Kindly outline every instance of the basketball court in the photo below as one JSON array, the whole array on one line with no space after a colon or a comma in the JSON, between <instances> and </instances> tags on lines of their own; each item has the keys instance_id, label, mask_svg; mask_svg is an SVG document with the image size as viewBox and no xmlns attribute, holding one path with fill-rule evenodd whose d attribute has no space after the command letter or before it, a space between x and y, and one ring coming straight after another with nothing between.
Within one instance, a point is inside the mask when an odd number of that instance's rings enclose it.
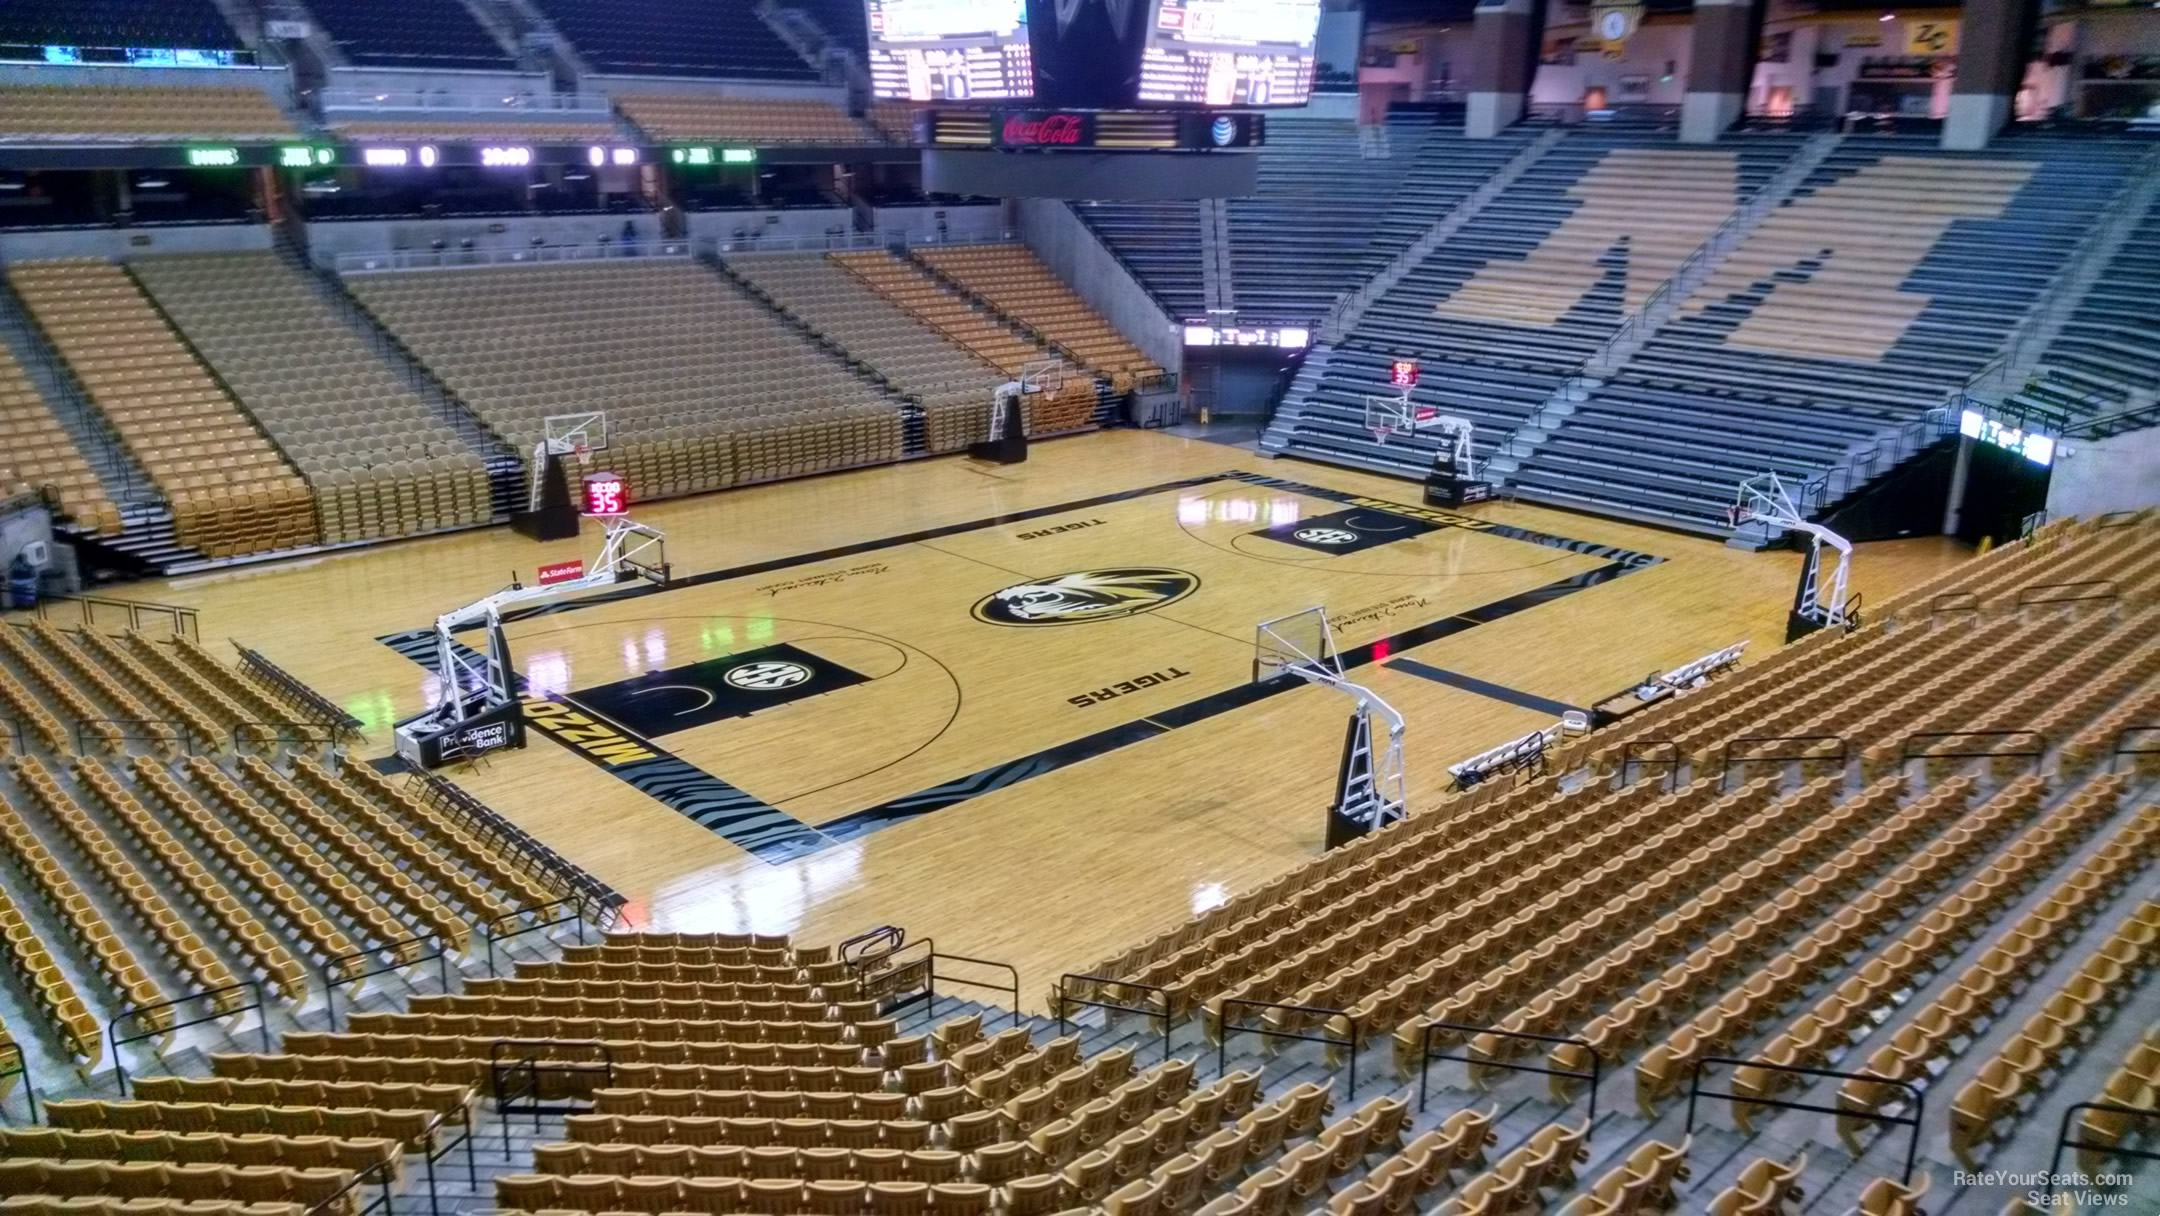
<instances>
[{"instance_id":1,"label":"basketball court","mask_svg":"<svg viewBox=\"0 0 2160 1216\"><path fill-rule=\"evenodd\" d=\"M639 582L504 613L530 741L454 778L632 899L631 915L661 927L849 932L909 910L914 933L969 932L945 948L1009 959L1031 977L1074 966L1317 853L1353 699L1255 669L1257 624L1322 606L1345 674L1402 713L1410 807L1446 788L1449 765L1731 642L1779 643L1799 560L1538 508L1486 503L1456 512L1419 506L1416 486L1143 432L1119 432L1044 443L1018 467L945 459L634 507L637 519L666 530L673 582ZM369 722L370 756L389 753L389 723L435 698L435 616L598 543L591 537L540 545L499 531L424 541L293 567L181 581L150 595L200 607L208 630L281 601L330 604L329 617L248 627L251 642ZM1016 918L1061 930L1000 943L981 937Z\"/></svg>"}]
</instances>

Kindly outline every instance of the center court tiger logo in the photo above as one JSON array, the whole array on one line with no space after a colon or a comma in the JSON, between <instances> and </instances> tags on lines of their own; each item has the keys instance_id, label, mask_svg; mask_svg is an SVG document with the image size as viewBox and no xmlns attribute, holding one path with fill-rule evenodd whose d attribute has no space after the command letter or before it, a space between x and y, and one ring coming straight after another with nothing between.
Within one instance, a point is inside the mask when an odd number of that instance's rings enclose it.
<instances>
[{"instance_id":1,"label":"center court tiger logo","mask_svg":"<svg viewBox=\"0 0 2160 1216\"><path fill-rule=\"evenodd\" d=\"M989 624L1019 626L1079 624L1122 618L1156 610L1184 599L1200 587L1200 578L1186 571L1157 567L1122 567L1075 572L1006 587L978 601L971 610L974 618Z\"/></svg>"}]
</instances>

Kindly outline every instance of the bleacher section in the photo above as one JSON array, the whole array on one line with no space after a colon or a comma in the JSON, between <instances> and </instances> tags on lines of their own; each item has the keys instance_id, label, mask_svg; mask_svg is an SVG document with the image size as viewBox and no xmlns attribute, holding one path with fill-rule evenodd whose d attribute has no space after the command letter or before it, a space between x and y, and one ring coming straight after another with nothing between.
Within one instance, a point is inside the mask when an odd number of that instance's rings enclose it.
<instances>
[{"instance_id":1,"label":"bleacher section","mask_svg":"<svg viewBox=\"0 0 2160 1216\"><path fill-rule=\"evenodd\" d=\"M146 291L293 462L314 490L325 544L388 537L487 523L491 514L488 476L480 460L413 389L399 382L383 359L353 332L307 280L306 272L268 253L137 259L129 266Z\"/></svg>"},{"instance_id":2,"label":"bleacher section","mask_svg":"<svg viewBox=\"0 0 2160 1216\"><path fill-rule=\"evenodd\" d=\"M2146 880L2160 848L2153 753L2110 755L2159 697L2160 520L2147 516L2060 524L1881 605L1882 624L1814 636L1726 679L1566 746L1544 777L1467 791L1063 981L1063 994L1190 1018L1237 1054L1248 1026L1337 1040L1292 1058L1299 1069L1343 1066L1356 1028L1391 1052L1398 1081L1415 1081L1434 1052L1466 1056L1468 1066L1429 1061L1435 1098L1497 1103L1538 1130L1440 1211L1514 1211L1592 1184L1570 1213L1606 1213L1612 1196L1691 1180L1694 1194L1781 1192L1800 1182L1823 1211L1870 1210L1889 1193L1868 1179L1895 1171L1905 1132L1871 1117L1923 1115L1920 1190L1982 1164L2039 1169L2062 1108L2103 1087L2149 1095L2113 1075L2150 1023L2121 1013L2144 1004L2160 917ZM1711 1143L1691 1179L1683 1119L1696 1063L1716 1055L1755 1061L1703 1080L1740 1096L1693 1135ZM1608 1090L1634 1093L1633 1109L1588 1124L1579 1113L1595 1052ZM2031 588L2106 579L2120 598L2022 606ZM1765 1105L1777 1100L1835 1109L1840 1143L1810 1131L1822 1121ZM1861 1069L1926 1091L1924 1115L1902 1090L1848 1075ZM1827 1079L1774 1071L1770 1065L1836 1069ZM1673 1161L1632 1160L1654 1138ZM1358 1210L1338 1191L1331 1211Z\"/></svg>"},{"instance_id":3,"label":"bleacher section","mask_svg":"<svg viewBox=\"0 0 2160 1216\"><path fill-rule=\"evenodd\" d=\"M533 5L597 72L636 75L733 78L751 80L814 83L819 74L767 25L747 0L718 0L686 6L663 0L532 0Z\"/></svg>"},{"instance_id":4,"label":"bleacher section","mask_svg":"<svg viewBox=\"0 0 2160 1216\"><path fill-rule=\"evenodd\" d=\"M873 128L826 101L745 99L696 94L631 93L618 96L617 103L624 115L657 141L730 141L763 145L796 144L838 146L876 145L884 142Z\"/></svg>"},{"instance_id":5,"label":"bleacher section","mask_svg":"<svg viewBox=\"0 0 2160 1216\"><path fill-rule=\"evenodd\" d=\"M732 254L726 266L782 313L889 385L892 391L922 404L929 451L953 451L986 437L991 396L1004 377L993 368L887 300L823 254Z\"/></svg>"},{"instance_id":6,"label":"bleacher section","mask_svg":"<svg viewBox=\"0 0 2160 1216\"><path fill-rule=\"evenodd\" d=\"M2003 403L2005 412L2075 420L2122 411L2139 399L2149 402L2160 385L2160 319L2148 305L2146 287L2160 279L2160 201L2150 205L2042 355L2040 373Z\"/></svg>"},{"instance_id":7,"label":"bleacher section","mask_svg":"<svg viewBox=\"0 0 2160 1216\"><path fill-rule=\"evenodd\" d=\"M352 761L323 762L279 748L317 749L333 737L334 724L292 721L291 702L241 669L226 667L189 639L65 631L38 622L0 624L0 696L24 730L0 779L0 920L6 923L6 964L28 996L27 1019L0 1033L38 1061L53 1049L87 1076L111 1065L103 1024L123 1007L138 1008L140 1025L170 1038L187 1019L248 1004L246 984L260 982L268 999L296 1009L320 993L322 977L341 982L413 948L414 932L440 933L462 952L476 925L495 917L510 926L564 893L480 845L451 815ZM0 1157L273 1164L277 1155L197 1155L121 1154L85 1143L68 1153L25 1151L33 1142L0 1142ZM0 1161L0 1171L16 1170L0 1195L38 1193L20 1161ZM326 1128L268 1127L220 1126L224 1132L314 1135ZM314 1107L395 1105L318 1099ZM57 1126L97 1126L53 1114Z\"/></svg>"},{"instance_id":8,"label":"bleacher section","mask_svg":"<svg viewBox=\"0 0 2160 1216\"><path fill-rule=\"evenodd\" d=\"M179 541L212 557L235 556L314 543L319 536L311 495L285 459L168 327L120 266L100 261L18 262L7 273L38 329L172 505Z\"/></svg>"},{"instance_id":9,"label":"bleacher section","mask_svg":"<svg viewBox=\"0 0 2160 1216\"><path fill-rule=\"evenodd\" d=\"M1921 139L1849 136L1718 268L1656 337L1541 444L1515 480L1524 497L1571 506L1618 508L1722 533L1734 484L1767 468L1803 482L1889 430L1918 418L1989 360L2072 254L2125 181L2134 149L2088 140L2015 139L1979 155L1941 153Z\"/></svg>"},{"instance_id":10,"label":"bleacher section","mask_svg":"<svg viewBox=\"0 0 2160 1216\"><path fill-rule=\"evenodd\" d=\"M1386 384L1390 362L1415 357L1424 369L1414 401L1473 421L1481 460L1593 354L1733 211L1762 187L1798 146L1791 136L1758 136L1715 148L1682 147L1664 135L1616 129L1573 132L1550 150L1372 305L1331 356L1323 380L1298 403L1289 450L1366 459L1389 457L1363 426L1363 398L1394 393Z\"/></svg>"},{"instance_id":11,"label":"bleacher section","mask_svg":"<svg viewBox=\"0 0 2160 1216\"><path fill-rule=\"evenodd\" d=\"M546 416L606 407L613 438L608 463L639 487L640 498L658 498L895 459L902 453L898 405L708 269L687 260L644 258L585 265L351 275L346 282L365 307L463 401L522 453L542 438Z\"/></svg>"},{"instance_id":12,"label":"bleacher section","mask_svg":"<svg viewBox=\"0 0 2160 1216\"><path fill-rule=\"evenodd\" d=\"M1030 435L1051 435L1093 427L1100 399L1093 374L1009 327L987 310L980 310L964 295L942 284L922 267L889 251L876 250L835 253L829 256L878 295L993 368L1009 381L1037 375L1043 393L1027 401L1027 427Z\"/></svg>"},{"instance_id":13,"label":"bleacher section","mask_svg":"<svg viewBox=\"0 0 2160 1216\"><path fill-rule=\"evenodd\" d=\"M1445 118L1429 128L1402 115L1390 118L1391 140L1398 131L1415 140L1417 148L1373 234L1363 260L1367 277L1409 246L1523 150L1533 135L1517 128L1490 139L1468 139L1456 123ZM1385 163L1400 166L1400 159Z\"/></svg>"},{"instance_id":14,"label":"bleacher section","mask_svg":"<svg viewBox=\"0 0 2160 1216\"><path fill-rule=\"evenodd\" d=\"M55 45L106 48L146 48L200 50L242 50L242 43L213 0L177 0L148 4L135 0L11 0L0 8L0 44L32 46Z\"/></svg>"},{"instance_id":15,"label":"bleacher section","mask_svg":"<svg viewBox=\"0 0 2160 1216\"><path fill-rule=\"evenodd\" d=\"M510 71L516 64L459 0L329 0L309 5L311 10L341 54L358 66L442 70Z\"/></svg>"},{"instance_id":16,"label":"bleacher section","mask_svg":"<svg viewBox=\"0 0 2160 1216\"><path fill-rule=\"evenodd\" d=\"M1390 255L1374 241L1398 188L1409 183L1409 167L1417 161L1433 128L1429 115L1413 114L1385 124L1385 156L1361 154L1359 129L1353 120L1271 117L1257 168L1256 196L1229 200L1228 212L1235 301L1240 325L1317 325L1340 294L1369 278Z\"/></svg>"},{"instance_id":17,"label":"bleacher section","mask_svg":"<svg viewBox=\"0 0 2160 1216\"><path fill-rule=\"evenodd\" d=\"M132 86L0 84L0 136L13 140L98 141L105 140L296 139L297 129L265 92L253 88L209 86Z\"/></svg>"},{"instance_id":18,"label":"bleacher section","mask_svg":"<svg viewBox=\"0 0 2160 1216\"><path fill-rule=\"evenodd\" d=\"M61 508L85 526L105 535L119 530L119 512L101 480L10 351L0 345L0 453L0 490L10 495L49 489L57 495Z\"/></svg>"},{"instance_id":19,"label":"bleacher section","mask_svg":"<svg viewBox=\"0 0 2160 1216\"><path fill-rule=\"evenodd\" d=\"M1201 257L1200 211L1197 202L1081 202L1073 204L1074 211L1174 321L1203 320L1207 309Z\"/></svg>"},{"instance_id":20,"label":"bleacher section","mask_svg":"<svg viewBox=\"0 0 2160 1216\"><path fill-rule=\"evenodd\" d=\"M1123 393L1163 372L1022 244L974 246L926 246L913 249L910 255L964 292L1111 381L1114 390Z\"/></svg>"}]
</instances>

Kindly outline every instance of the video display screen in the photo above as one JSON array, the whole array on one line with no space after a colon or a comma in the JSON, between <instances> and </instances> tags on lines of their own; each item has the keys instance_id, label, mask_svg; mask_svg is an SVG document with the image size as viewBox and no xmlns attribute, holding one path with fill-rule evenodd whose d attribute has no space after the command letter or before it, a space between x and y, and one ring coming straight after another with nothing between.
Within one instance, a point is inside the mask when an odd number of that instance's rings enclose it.
<instances>
[{"instance_id":1,"label":"video display screen","mask_svg":"<svg viewBox=\"0 0 2160 1216\"><path fill-rule=\"evenodd\" d=\"M1138 100L1143 103L1224 106L1303 106L1310 97L1322 0L1154 0L1143 53Z\"/></svg>"},{"instance_id":2,"label":"video display screen","mask_svg":"<svg viewBox=\"0 0 2160 1216\"><path fill-rule=\"evenodd\" d=\"M1033 70L1026 17L1026 0L866 0L869 37L869 67L874 95L879 99L911 101L1026 100L1034 94Z\"/></svg>"}]
</instances>

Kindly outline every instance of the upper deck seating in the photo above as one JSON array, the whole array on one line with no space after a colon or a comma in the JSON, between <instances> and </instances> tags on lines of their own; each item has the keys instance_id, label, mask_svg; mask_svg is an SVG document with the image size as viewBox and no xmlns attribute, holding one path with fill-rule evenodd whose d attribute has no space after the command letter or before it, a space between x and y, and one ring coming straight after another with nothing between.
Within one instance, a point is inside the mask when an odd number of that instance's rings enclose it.
<instances>
[{"instance_id":1,"label":"upper deck seating","mask_svg":"<svg viewBox=\"0 0 2160 1216\"><path fill-rule=\"evenodd\" d=\"M2131 150L2104 141L2007 140L1985 154L1942 153L1913 138L1849 137L1723 262L1658 335L1538 448L1516 482L1524 495L1572 505L1609 505L1720 532L1735 483L1767 469L1804 481L1885 432L1920 417L1989 360L2061 268L2126 178Z\"/></svg>"},{"instance_id":2,"label":"upper deck seating","mask_svg":"<svg viewBox=\"0 0 2160 1216\"><path fill-rule=\"evenodd\" d=\"M310 8L341 53L354 64L362 66L444 70L511 70L516 63L458 0L334 0Z\"/></svg>"},{"instance_id":3,"label":"upper deck seating","mask_svg":"<svg viewBox=\"0 0 2160 1216\"><path fill-rule=\"evenodd\" d=\"M670 0L534 0L534 5L597 72L636 75L734 78L815 83L819 74L767 25L749 0L709 0L687 5Z\"/></svg>"}]
</instances>

